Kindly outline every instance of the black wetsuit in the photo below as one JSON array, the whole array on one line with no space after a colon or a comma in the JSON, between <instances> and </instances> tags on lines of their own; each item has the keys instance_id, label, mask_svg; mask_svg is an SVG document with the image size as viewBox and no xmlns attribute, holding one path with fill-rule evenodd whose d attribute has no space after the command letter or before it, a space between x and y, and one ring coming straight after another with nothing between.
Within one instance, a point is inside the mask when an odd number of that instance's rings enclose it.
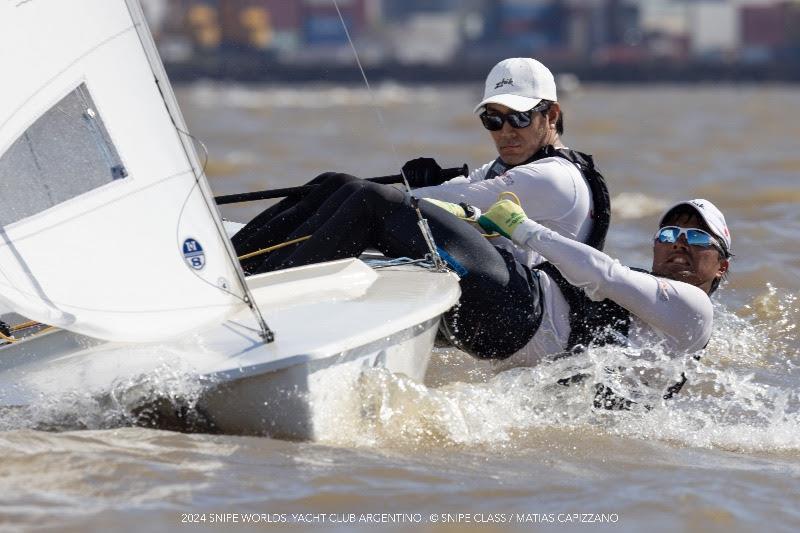
<instances>
[{"instance_id":1,"label":"black wetsuit","mask_svg":"<svg viewBox=\"0 0 800 533\"><path fill-rule=\"evenodd\" d=\"M418 225L418 217L409 197L399 189L369 182L344 174L326 173L314 179L321 186L304 198L287 198L263 212L234 236L233 241L239 255L298 237L312 235L307 241L245 261L245 269L252 274L359 255L367 248L373 248L390 257L423 258L429 251ZM419 206L430 227L436 244L452 267L460 273L462 295L458 306L445 316L446 329L456 338L450 338L458 347L477 357L494 358L509 356L524 347L538 327L541 317L539 285L528 268L514 260L509 252L492 246L478 230L431 203L422 201Z\"/></svg>"}]
</instances>

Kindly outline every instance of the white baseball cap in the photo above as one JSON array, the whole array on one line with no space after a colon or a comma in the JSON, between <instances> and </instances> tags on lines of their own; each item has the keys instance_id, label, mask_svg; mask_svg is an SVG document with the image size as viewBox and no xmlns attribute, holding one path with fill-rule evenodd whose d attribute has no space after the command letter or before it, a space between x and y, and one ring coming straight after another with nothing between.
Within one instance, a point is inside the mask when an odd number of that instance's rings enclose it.
<instances>
[{"instance_id":1,"label":"white baseball cap","mask_svg":"<svg viewBox=\"0 0 800 533\"><path fill-rule=\"evenodd\" d=\"M678 202L667 209L660 219L659 225L662 225L667 216L675 208L682 205L687 205L694 209L703 220L711 231L722 243L726 254L730 255L731 243L731 236L723 214L713 203L705 199L694 199L692 200Z\"/></svg>"},{"instance_id":2,"label":"white baseball cap","mask_svg":"<svg viewBox=\"0 0 800 533\"><path fill-rule=\"evenodd\" d=\"M557 101L557 96L555 80L550 70L537 60L530 58L511 58L501 61L493 67L486 79L484 98L473 111L477 114L486 104L495 103L503 105L517 111L527 111L533 108L542 100Z\"/></svg>"}]
</instances>

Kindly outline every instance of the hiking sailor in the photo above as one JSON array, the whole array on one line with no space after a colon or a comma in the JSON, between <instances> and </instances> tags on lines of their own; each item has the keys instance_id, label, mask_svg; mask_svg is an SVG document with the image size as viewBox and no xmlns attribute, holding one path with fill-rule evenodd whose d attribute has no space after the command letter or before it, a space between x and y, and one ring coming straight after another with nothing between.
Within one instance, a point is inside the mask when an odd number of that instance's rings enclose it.
<instances>
[{"instance_id":1,"label":"hiking sailor","mask_svg":"<svg viewBox=\"0 0 800 533\"><path fill-rule=\"evenodd\" d=\"M419 208L428 220L442 258L460 275L461 298L457 307L442 318L446 332L456 346L478 358L497 359L510 358L514 365L535 365L546 357L572 350L576 345L609 342L606 325L614 328L628 342L644 344L664 341L672 353L692 353L704 347L710 337L713 314L709 297L728 269L731 238L723 215L709 200L681 202L666 212L654 239L652 274L625 267L593 247L571 240L528 218L521 207L506 199L495 204L478 219L484 229L496 231L549 260L551 267L530 269L452 213L469 210L455 204L419 200ZM363 186L334 206L327 203L291 236L311 235L305 242L267 254L262 266L267 271L354 256L371 247L391 257L423 258L428 248L416 226L417 218L412 202L398 189L362 182Z\"/></svg>"},{"instance_id":2,"label":"hiking sailor","mask_svg":"<svg viewBox=\"0 0 800 533\"><path fill-rule=\"evenodd\" d=\"M439 165L432 159L422 158L410 161L402 168L416 197L475 206L476 215L494 203L500 192L513 191L520 199L525 210L531 217L562 235L602 249L609 221L610 206L605 182L594 166L591 156L565 148L560 139L563 129L563 114L557 99L555 82L552 73L538 61L528 58L512 58L501 61L490 72L486 80L484 98L475 109L496 145L499 155L497 159L472 172L469 177L457 178L442 184ZM237 254L243 255L290 240L290 235L306 235L297 229L316 217L325 219L357 190L368 185L353 176L329 172L317 177L309 183L319 185L305 197L288 197L259 214L232 238ZM492 243L507 250L523 265L530 268L543 260L539 254L516 246L506 238L497 238ZM268 266L263 255L241 261L247 273L257 273L275 268L276 261L270 257ZM393 188L372 185L372 196L383 190L383 196L394 197ZM418 233L414 225L409 231Z\"/></svg>"},{"instance_id":3,"label":"hiking sailor","mask_svg":"<svg viewBox=\"0 0 800 533\"><path fill-rule=\"evenodd\" d=\"M619 343L641 347L663 342L672 354L693 353L705 347L711 335L713 311L709 295L713 293L728 270L731 239L723 214L708 200L697 199L676 203L662 215L654 240L651 272L627 268L598 250L563 237L528 218L519 206L507 200L499 201L480 218L483 228L496 230L508 236L520 246L530 248L543 255L568 283L564 285L543 282L550 278L547 270L536 270L534 281L540 285L541 315L528 344L512 356L514 366L537 364L544 355L573 350L581 345Z\"/></svg>"},{"instance_id":4,"label":"hiking sailor","mask_svg":"<svg viewBox=\"0 0 800 533\"><path fill-rule=\"evenodd\" d=\"M583 242L602 250L610 219L610 201L604 178L595 167L592 156L565 147L561 140L564 129L563 111L557 100L555 81L551 72L542 63L530 58L511 58L499 62L490 72L486 80L484 98L474 109L496 146L499 157L475 170L467 177L455 178L439 186L416 188L413 196L458 204L463 203L485 210L496 201L500 192L511 191L519 198L525 211L533 219L564 236ZM419 158L406 163L402 170L412 186L419 187L441 170L438 164L431 158ZM520 248L505 239L497 239L493 244L509 249L520 262L530 267L542 262L541 256L533 250Z\"/></svg>"}]
</instances>

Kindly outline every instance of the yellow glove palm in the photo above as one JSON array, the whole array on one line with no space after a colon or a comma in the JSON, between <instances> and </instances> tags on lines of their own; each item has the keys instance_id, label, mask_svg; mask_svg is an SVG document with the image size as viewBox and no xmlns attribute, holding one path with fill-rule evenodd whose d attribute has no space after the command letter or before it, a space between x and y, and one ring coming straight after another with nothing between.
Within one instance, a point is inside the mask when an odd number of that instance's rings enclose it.
<instances>
[{"instance_id":1,"label":"yellow glove palm","mask_svg":"<svg viewBox=\"0 0 800 533\"><path fill-rule=\"evenodd\" d=\"M463 218L467 216L463 207L457 204L452 203L434 199L426 198L422 198L422 199L439 207L445 210L458 217Z\"/></svg>"},{"instance_id":2,"label":"yellow glove palm","mask_svg":"<svg viewBox=\"0 0 800 533\"><path fill-rule=\"evenodd\" d=\"M481 227L488 232L496 232L510 239L514 231L527 217L522 207L510 200L500 200L494 204L480 217L478 221Z\"/></svg>"}]
</instances>

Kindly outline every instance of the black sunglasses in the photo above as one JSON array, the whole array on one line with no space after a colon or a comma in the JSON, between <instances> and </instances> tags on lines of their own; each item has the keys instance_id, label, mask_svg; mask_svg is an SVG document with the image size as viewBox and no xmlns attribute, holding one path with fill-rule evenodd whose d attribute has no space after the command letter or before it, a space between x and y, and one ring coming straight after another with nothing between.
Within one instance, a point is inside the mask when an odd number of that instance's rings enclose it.
<instances>
[{"instance_id":1,"label":"black sunglasses","mask_svg":"<svg viewBox=\"0 0 800 533\"><path fill-rule=\"evenodd\" d=\"M503 128L503 123L507 121L512 128L519 129L528 127L532 122L532 117L534 112L545 112L549 107L549 102L542 101L533 108L527 111L516 111L504 114L493 111L484 110L479 116L482 123L485 128L490 131L497 131Z\"/></svg>"}]
</instances>

